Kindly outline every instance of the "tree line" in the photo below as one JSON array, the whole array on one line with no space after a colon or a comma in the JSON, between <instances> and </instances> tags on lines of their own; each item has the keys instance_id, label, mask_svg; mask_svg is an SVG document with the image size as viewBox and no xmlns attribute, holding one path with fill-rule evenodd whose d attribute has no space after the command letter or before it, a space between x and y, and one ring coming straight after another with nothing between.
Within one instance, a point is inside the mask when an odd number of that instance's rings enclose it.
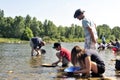
<instances>
[{"instance_id":1,"label":"tree line","mask_svg":"<svg viewBox=\"0 0 120 80\"><path fill-rule=\"evenodd\" d=\"M5 17L4 15L4 11L0 9L0 37L3 38L15 38L23 40L29 40L31 38L36 36L41 37L45 40L48 41L52 40L55 41L55 40L60 41L72 41L70 40L77 41L83 41L84 39L84 32L82 27L78 25L74 24L71 24L71 26L65 26L59 25L61 26L57 26L51 21L46 19L43 23L40 21L36 19L38 18L34 17L33 18L29 15L26 15L26 17L19 16L15 16L15 18L9 17ZM115 26L112 30L107 24L101 24L103 25L98 25L97 28L98 36L100 39L102 35L104 35L106 39L113 39L117 38L120 39L120 28L119 26Z\"/></svg>"}]
</instances>

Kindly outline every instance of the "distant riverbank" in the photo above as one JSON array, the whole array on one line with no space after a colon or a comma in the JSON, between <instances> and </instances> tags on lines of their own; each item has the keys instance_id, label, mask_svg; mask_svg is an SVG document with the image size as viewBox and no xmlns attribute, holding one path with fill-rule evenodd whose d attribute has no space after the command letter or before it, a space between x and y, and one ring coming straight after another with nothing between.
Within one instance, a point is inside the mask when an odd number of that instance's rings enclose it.
<instances>
[{"instance_id":1,"label":"distant riverbank","mask_svg":"<svg viewBox=\"0 0 120 80\"><path fill-rule=\"evenodd\" d=\"M29 41L17 39L15 38L0 38L0 43L28 43ZM43 40L47 43L51 43L58 42L84 42L84 39L83 38L79 39L81 38L77 39L65 39L61 41L61 40L54 39L52 40L53 39L47 40ZM101 39L98 39L98 42L101 43ZM107 44L109 41L110 40L106 40Z\"/></svg>"},{"instance_id":2,"label":"distant riverbank","mask_svg":"<svg viewBox=\"0 0 120 80\"><path fill-rule=\"evenodd\" d=\"M27 43L28 41L18 39L12 38L0 38L0 43Z\"/></svg>"},{"instance_id":3,"label":"distant riverbank","mask_svg":"<svg viewBox=\"0 0 120 80\"><path fill-rule=\"evenodd\" d=\"M84 42L84 39L83 38L79 39L73 38L75 39L60 39L62 40L56 39L43 39L46 43L50 43L59 42ZM0 43L28 43L29 41L17 39L15 38L0 38Z\"/></svg>"}]
</instances>

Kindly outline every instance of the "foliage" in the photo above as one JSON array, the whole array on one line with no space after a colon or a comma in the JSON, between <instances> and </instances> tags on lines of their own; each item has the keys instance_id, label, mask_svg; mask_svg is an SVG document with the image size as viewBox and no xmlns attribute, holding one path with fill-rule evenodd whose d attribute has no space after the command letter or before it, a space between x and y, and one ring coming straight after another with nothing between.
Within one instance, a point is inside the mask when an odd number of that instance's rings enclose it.
<instances>
[{"instance_id":1,"label":"foliage","mask_svg":"<svg viewBox=\"0 0 120 80\"><path fill-rule=\"evenodd\" d=\"M111 35L112 33L115 37L116 38L120 39L120 27L116 26L112 29Z\"/></svg>"},{"instance_id":2,"label":"foliage","mask_svg":"<svg viewBox=\"0 0 120 80\"><path fill-rule=\"evenodd\" d=\"M22 36L21 39L24 40L30 40L33 36L33 34L30 28L28 27L26 27L25 31L24 31Z\"/></svg>"},{"instance_id":3,"label":"foliage","mask_svg":"<svg viewBox=\"0 0 120 80\"><path fill-rule=\"evenodd\" d=\"M101 39L101 35L102 37L104 34L105 38L107 38L108 39L111 34L111 30L109 26L105 24L97 26L98 37Z\"/></svg>"},{"instance_id":4,"label":"foliage","mask_svg":"<svg viewBox=\"0 0 120 80\"><path fill-rule=\"evenodd\" d=\"M43 23L40 21L36 19L38 18L34 17L33 18L29 15L28 15L25 17L19 16L15 16L15 18L9 17L4 17L4 11L2 10L0 10L0 37L3 38L15 38L24 40L28 40L33 37L37 37L36 36L43 38L45 41L49 42L54 41L67 42L71 41L69 42L77 42L75 41L79 42L84 41L84 31L82 27L75 24L71 24L71 26L57 26L51 21L46 19ZM100 40L102 35L104 35L107 40L108 38L108 40L117 38L120 39L120 28L119 26L115 26L112 30L107 24L101 24L103 25L98 25L97 27L97 31L99 39Z\"/></svg>"},{"instance_id":5,"label":"foliage","mask_svg":"<svg viewBox=\"0 0 120 80\"><path fill-rule=\"evenodd\" d=\"M28 41L18 39L14 38L0 38L0 43L7 43L5 42L10 43L28 43Z\"/></svg>"}]
</instances>

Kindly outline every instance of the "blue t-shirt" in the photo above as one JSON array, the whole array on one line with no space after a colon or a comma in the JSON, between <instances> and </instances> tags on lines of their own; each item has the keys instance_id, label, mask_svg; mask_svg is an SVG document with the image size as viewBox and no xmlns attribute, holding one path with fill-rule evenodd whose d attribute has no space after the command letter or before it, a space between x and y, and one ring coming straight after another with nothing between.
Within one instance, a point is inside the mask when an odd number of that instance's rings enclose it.
<instances>
[{"instance_id":1,"label":"blue t-shirt","mask_svg":"<svg viewBox=\"0 0 120 80\"><path fill-rule=\"evenodd\" d=\"M90 40L91 40L91 36L90 33L87 28L89 28L87 27L91 28L95 38L97 39L98 38L96 28L96 26L93 21L90 20L86 18L83 18L82 21L82 25L84 29L85 37L86 38Z\"/></svg>"}]
</instances>

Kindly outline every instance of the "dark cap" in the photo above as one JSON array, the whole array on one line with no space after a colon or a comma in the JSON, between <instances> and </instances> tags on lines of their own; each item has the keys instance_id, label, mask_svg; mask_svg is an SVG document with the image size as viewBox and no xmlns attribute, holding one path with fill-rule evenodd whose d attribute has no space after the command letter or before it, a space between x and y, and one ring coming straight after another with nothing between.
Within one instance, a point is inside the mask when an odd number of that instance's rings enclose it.
<instances>
[{"instance_id":1,"label":"dark cap","mask_svg":"<svg viewBox=\"0 0 120 80\"><path fill-rule=\"evenodd\" d=\"M82 9L77 9L74 14L74 18L76 18L80 15L84 13L85 11L80 10Z\"/></svg>"},{"instance_id":2,"label":"dark cap","mask_svg":"<svg viewBox=\"0 0 120 80\"><path fill-rule=\"evenodd\" d=\"M54 48L58 48L56 47L61 46L61 44L59 43L54 43L53 49Z\"/></svg>"}]
</instances>

